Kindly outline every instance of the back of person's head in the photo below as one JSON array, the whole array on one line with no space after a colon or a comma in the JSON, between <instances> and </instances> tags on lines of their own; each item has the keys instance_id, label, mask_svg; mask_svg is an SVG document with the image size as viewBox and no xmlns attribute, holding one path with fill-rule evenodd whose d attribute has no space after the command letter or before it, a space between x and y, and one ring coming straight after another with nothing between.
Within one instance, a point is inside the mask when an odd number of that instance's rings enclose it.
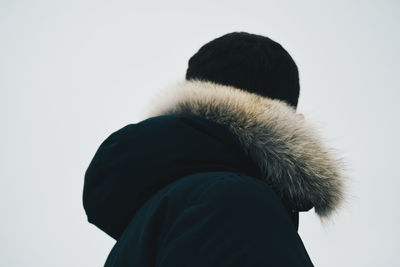
<instances>
[{"instance_id":1,"label":"back of person's head","mask_svg":"<svg viewBox=\"0 0 400 267\"><path fill-rule=\"evenodd\" d=\"M186 80L202 80L209 81L224 85L228 85L267 97L284 101L296 109L300 90L298 70L294 61L286 50L278 43L265 36L257 35L244 32L234 32L222 36L213 40L201 47L197 53L190 58L186 76Z\"/></svg>"}]
</instances>

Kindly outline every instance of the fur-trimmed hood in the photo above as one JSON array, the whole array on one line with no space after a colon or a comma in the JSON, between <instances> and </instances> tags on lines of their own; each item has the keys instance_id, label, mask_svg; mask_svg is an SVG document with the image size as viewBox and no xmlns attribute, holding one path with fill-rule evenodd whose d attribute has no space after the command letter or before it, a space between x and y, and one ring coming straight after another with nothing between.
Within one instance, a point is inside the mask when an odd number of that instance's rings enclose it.
<instances>
[{"instance_id":1,"label":"fur-trimmed hood","mask_svg":"<svg viewBox=\"0 0 400 267\"><path fill-rule=\"evenodd\" d=\"M199 116L225 126L237 137L246 155L254 161L259 168L263 179L284 197L288 198L300 210L314 205L316 213L322 217L330 215L339 205L343 199L344 175L344 163L341 158L337 157L334 149L326 147L315 127L311 126L301 115L297 114L293 108L282 101L261 96L236 88L203 81L184 81L158 94L152 103L150 111L146 113L147 117L172 114L186 114Z\"/></svg>"}]
</instances>

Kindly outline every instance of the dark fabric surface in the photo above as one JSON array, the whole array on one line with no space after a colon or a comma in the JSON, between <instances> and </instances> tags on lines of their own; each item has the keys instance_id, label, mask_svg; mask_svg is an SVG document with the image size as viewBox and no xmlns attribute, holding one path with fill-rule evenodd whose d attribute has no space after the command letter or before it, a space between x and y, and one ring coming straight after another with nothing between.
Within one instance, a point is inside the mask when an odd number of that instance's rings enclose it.
<instances>
[{"instance_id":1,"label":"dark fabric surface","mask_svg":"<svg viewBox=\"0 0 400 267\"><path fill-rule=\"evenodd\" d=\"M101 145L95 154L86 172L83 196L83 202L89 221L117 240L116 244L109 256L106 266L281 266L312 266L304 247L297 233L298 221L298 212L292 213L291 208L284 200L279 198L266 183L260 180L260 173L255 163L244 154L238 140L223 126L195 116L185 115L163 115L128 125L110 135Z\"/></svg>"},{"instance_id":2,"label":"dark fabric surface","mask_svg":"<svg viewBox=\"0 0 400 267\"><path fill-rule=\"evenodd\" d=\"M268 185L252 177L238 174L234 172L203 172L185 177L169 185L152 197L138 212L114 247L107 260L105 266L217 266L313 266L294 226L280 200Z\"/></svg>"}]
</instances>

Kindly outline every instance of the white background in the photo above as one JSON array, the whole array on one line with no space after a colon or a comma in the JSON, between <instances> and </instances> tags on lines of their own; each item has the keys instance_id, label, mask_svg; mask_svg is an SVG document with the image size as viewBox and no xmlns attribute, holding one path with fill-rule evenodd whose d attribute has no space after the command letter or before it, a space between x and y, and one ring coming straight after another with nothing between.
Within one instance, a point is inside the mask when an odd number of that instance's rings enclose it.
<instances>
[{"instance_id":1,"label":"white background","mask_svg":"<svg viewBox=\"0 0 400 267\"><path fill-rule=\"evenodd\" d=\"M100 143L111 133L130 123L137 123L150 98L158 91L184 78L188 59L206 42L232 31L244 31L268 36L283 45L295 59L300 71L301 89L298 110L318 125L331 146L338 149L349 167L348 195L346 204L328 223L322 223L313 211L301 215L299 233L315 266L398 266L400 211L399 151L400 147L399 106L400 43L399 32L399 1L219 1L215 0L189 1L21 1L1 0L0 5L0 149L0 257L2 266L102 266L115 241L87 222L82 205L82 193L84 172Z\"/></svg>"}]
</instances>

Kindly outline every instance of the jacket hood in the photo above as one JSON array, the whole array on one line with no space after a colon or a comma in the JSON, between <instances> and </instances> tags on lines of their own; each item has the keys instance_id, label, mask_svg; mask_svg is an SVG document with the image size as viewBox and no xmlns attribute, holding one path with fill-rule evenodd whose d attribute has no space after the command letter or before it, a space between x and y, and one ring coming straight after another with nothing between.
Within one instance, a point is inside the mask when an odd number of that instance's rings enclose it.
<instances>
[{"instance_id":1,"label":"jacket hood","mask_svg":"<svg viewBox=\"0 0 400 267\"><path fill-rule=\"evenodd\" d=\"M313 207L320 216L328 216L337 208L343 197L343 163L335 155L334 151L326 147L314 128L284 102L263 97L232 87L201 81L184 81L155 96L142 121L127 125L108 136L99 147L86 171L83 194L83 204L89 221L114 238L119 239L140 208L153 196L168 185L188 175L204 172L233 172L263 180L278 194L296 226L298 211L306 211Z\"/></svg>"},{"instance_id":2,"label":"jacket hood","mask_svg":"<svg viewBox=\"0 0 400 267\"><path fill-rule=\"evenodd\" d=\"M143 205L153 196L168 185L188 175L207 172L233 172L260 178L257 166L245 156L237 139L224 126L197 116L178 114L176 115L164 115L148 118L137 123L130 124L114 132L104 140L96 152L85 174L85 180L83 194L83 204L89 221L117 240L122 234ZM187 200L183 199L183 203Z\"/></svg>"},{"instance_id":3,"label":"jacket hood","mask_svg":"<svg viewBox=\"0 0 400 267\"><path fill-rule=\"evenodd\" d=\"M246 156L256 163L263 179L269 184L284 198L288 198L298 210L307 210L314 206L317 214L323 217L327 217L337 209L343 199L344 183L345 179L344 175L345 165L342 159L337 156L335 149L327 147L316 128L307 121L302 115L296 114L295 109L282 101L261 96L230 86L222 85L206 81L194 80L189 81L185 80L159 93L154 100L150 109L146 115L148 117L171 114L184 114L197 116L224 126L237 138Z\"/></svg>"}]
</instances>

